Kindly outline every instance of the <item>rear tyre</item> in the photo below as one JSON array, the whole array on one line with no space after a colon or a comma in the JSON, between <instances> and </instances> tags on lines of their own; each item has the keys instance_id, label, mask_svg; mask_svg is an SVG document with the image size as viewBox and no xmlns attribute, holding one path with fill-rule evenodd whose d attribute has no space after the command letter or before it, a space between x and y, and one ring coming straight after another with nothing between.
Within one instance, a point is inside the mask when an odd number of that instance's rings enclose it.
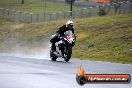
<instances>
[{"instance_id":1,"label":"rear tyre","mask_svg":"<svg viewBox=\"0 0 132 88\"><path fill-rule=\"evenodd\" d=\"M68 47L66 53L65 61L68 62L70 60L72 52L72 47Z\"/></svg>"},{"instance_id":2,"label":"rear tyre","mask_svg":"<svg viewBox=\"0 0 132 88\"><path fill-rule=\"evenodd\" d=\"M56 61L57 57L57 55L56 57L52 51L51 49L50 51L50 57L52 61Z\"/></svg>"}]
</instances>

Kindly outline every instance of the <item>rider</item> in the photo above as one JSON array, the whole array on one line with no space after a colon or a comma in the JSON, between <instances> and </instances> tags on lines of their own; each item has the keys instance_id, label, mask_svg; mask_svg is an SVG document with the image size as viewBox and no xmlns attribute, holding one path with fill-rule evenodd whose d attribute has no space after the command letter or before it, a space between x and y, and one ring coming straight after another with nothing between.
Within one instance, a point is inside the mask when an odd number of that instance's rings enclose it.
<instances>
[{"instance_id":1,"label":"rider","mask_svg":"<svg viewBox=\"0 0 132 88\"><path fill-rule=\"evenodd\" d=\"M71 30L74 35L74 27L73 29L74 24L73 21L69 20L68 20L65 25L61 26L58 31L57 30L55 36L49 41L53 44L52 45L51 49L54 51L55 51L55 44L58 40L59 42L59 37L62 36L64 36L64 33L69 30Z\"/></svg>"}]
</instances>

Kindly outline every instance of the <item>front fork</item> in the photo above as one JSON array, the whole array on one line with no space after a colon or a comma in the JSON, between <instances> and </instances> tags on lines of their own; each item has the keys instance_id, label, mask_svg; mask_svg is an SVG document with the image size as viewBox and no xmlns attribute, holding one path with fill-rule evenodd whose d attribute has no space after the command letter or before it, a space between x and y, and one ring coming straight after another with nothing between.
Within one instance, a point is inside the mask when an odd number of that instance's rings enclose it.
<instances>
[{"instance_id":1,"label":"front fork","mask_svg":"<svg viewBox=\"0 0 132 88\"><path fill-rule=\"evenodd\" d=\"M68 48L68 47L72 47L70 46L64 46L62 54L64 57L65 59L67 57L68 51L67 52Z\"/></svg>"}]
</instances>

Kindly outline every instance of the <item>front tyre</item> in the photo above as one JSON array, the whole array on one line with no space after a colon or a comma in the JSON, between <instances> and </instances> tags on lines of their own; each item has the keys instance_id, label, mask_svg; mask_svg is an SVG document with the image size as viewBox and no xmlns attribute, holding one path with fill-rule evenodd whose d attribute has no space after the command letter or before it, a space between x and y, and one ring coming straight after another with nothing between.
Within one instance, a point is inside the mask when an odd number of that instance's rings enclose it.
<instances>
[{"instance_id":1,"label":"front tyre","mask_svg":"<svg viewBox=\"0 0 132 88\"><path fill-rule=\"evenodd\" d=\"M65 56L66 54L65 61L68 62L70 60L72 52L72 47L67 47L66 53Z\"/></svg>"},{"instance_id":2,"label":"front tyre","mask_svg":"<svg viewBox=\"0 0 132 88\"><path fill-rule=\"evenodd\" d=\"M57 57L57 55L56 57L52 51L51 49L50 51L50 57L52 61L56 61Z\"/></svg>"}]
</instances>

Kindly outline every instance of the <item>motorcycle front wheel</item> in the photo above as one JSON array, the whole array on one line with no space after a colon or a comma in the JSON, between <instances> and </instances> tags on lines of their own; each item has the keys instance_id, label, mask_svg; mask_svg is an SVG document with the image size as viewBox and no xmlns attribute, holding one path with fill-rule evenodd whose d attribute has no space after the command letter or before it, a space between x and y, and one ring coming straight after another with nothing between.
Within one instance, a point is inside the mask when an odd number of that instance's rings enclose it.
<instances>
[{"instance_id":1,"label":"motorcycle front wheel","mask_svg":"<svg viewBox=\"0 0 132 88\"><path fill-rule=\"evenodd\" d=\"M68 62L70 60L72 52L72 47L67 47L67 49L65 54L66 58L65 56L65 61Z\"/></svg>"}]
</instances>

